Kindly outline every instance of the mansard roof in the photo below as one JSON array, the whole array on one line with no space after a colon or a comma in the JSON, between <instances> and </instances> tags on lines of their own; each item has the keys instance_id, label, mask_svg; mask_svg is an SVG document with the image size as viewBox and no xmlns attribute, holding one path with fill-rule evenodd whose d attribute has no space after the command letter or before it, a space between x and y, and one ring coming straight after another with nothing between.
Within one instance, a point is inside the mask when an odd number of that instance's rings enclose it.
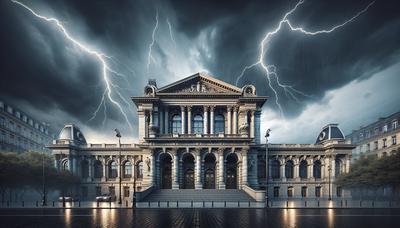
<instances>
[{"instance_id":1,"label":"mansard roof","mask_svg":"<svg viewBox=\"0 0 400 228\"><path fill-rule=\"evenodd\" d=\"M238 94L242 94L242 89L217 79L205 73L197 73L160 88L156 90L156 94L165 94L178 93L182 94L189 93L193 94L212 93L221 94L219 93Z\"/></svg>"}]
</instances>

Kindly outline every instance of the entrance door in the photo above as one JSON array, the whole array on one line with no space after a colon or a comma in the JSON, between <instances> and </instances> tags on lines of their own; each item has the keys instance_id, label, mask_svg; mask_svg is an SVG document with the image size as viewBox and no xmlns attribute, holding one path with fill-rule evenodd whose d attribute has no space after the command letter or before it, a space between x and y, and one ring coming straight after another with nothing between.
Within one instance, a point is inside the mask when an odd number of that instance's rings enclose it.
<instances>
[{"instance_id":1,"label":"entrance door","mask_svg":"<svg viewBox=\"0 0 400 228\"><path fill-rule=\"evenodd\" d=\"M185 171L184 180L184 188L187 189L194 189L194 170L192 169L188 169Z\"/></svg>"},{"instance_id":2,"label":"entrance door","mask_svg":"<svg viewBox=\"0 0 400 228\"><path fill-rule=\"evenodd\" d=\"M205 172L205 183L204 188L207 189L215 189L215 173L214 169L207 169Z\"/></svg>"},{"instance_id":3,"label":"entrance door","mask_svg":"<svg viewBox=\"0 0 400 228\"><path fill-rule=\"evenodd\" d=\"M162 184L161 188L164 189L171 189L172 187L172 183L171 178L172 180L171 173L171 164L164 164L164 165L162 169Z\"/></svg>"},{"instance_id":4,"label":"entrance door","mask_svg":"<svg viewBox=\"0 0 400 228\"><path fill-rule=\"evenodd\" d=\"M227 169L226 186L227 189L236 189L237 187L237 179L236 168L232 167L231 167Z\"/></svg>"}]
</instances>

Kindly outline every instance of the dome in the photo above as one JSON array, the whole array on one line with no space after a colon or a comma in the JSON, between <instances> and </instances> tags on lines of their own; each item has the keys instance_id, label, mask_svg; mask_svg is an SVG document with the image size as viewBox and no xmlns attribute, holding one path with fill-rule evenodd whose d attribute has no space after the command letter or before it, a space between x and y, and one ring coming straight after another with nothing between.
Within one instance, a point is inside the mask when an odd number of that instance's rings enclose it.
<instances>
[{"instance_id":1,"label":"dome","mask_svg":"<svg viewBox=\"0 0 400 228\"><path fill-rule=\"evenodd\" d=\"M64 126L64 127L60 132L58 139L63 140L68 140L73 141L78 144L86 144L86 140L83 134L78 127L72 124L68 124Z\"/></svg>"},{"instance_id":2,"label":"dome","mask_svg":"<svg viewBox=\"0 0 400 228\"><path fill-rule=\"evenodd\" d=\"M338 124L328 124L327 126L323 127L322 131L320 133L317 138L316 143L317 144L321 143L328 140L345 140L344 135L338 126Z\"/></svg>"}]
</instances>

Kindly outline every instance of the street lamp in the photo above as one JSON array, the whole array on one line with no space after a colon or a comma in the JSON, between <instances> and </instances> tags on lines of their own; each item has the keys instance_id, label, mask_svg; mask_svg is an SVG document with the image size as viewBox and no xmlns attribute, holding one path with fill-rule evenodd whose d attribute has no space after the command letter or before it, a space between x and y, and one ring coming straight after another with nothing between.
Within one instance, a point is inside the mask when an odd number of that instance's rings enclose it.
<instances>
[{"instance_id":1,"label":"street lamp","mask_svg":"<svg viewBox=\"0 0 400 228\"><path fill-rule=\"evenodd\" d=\"M268 183L269 167L268 160L269 162L268 155L268 138L270 135L271 130L269 128L266 132L265 139L266 137L266 167L265 165L266 169L266 194L265 192L266 196L265 195L266 199L266 205L267 209L269 207L268 198Z\"/></svg>"},{"instance_id":2,"label":"street lamp","mask_svg":"<svg viewBox=\"0 0 400 228\"><path fill-rule=\"evenodd\" d=\"M122 182L121 175L122 175L121 168L121 143L120 138L121 140L121 134L119 130L117 129L115 129L116 135L117 138L118 136L119 144L119 197L118 204L122 204L121 187L121 180Z\"/></svg>"},{"instance_id":3,"label":"street lamp","mask_svg":"<svg viewBox=\"0 0 400 228\"><path fill-rule=\"evenodd\" d=\"M330 201L332 200L331 195L331 172L332 168L330 163L332 162L329 162L328 167L328 198L329 196L328 200Z\"/></svg>"},{"instance_id":4,"label":"street lamp","mask_svg":"<svg viewBox=\"0 0 400 228\"><path fill-rule=\"evenodd\" d=\"M45 176L45 151L43 147L42 154L42 181L43 189L42 202L42 206L47 206L46 193Z\"/></svg>"}]
</instances>

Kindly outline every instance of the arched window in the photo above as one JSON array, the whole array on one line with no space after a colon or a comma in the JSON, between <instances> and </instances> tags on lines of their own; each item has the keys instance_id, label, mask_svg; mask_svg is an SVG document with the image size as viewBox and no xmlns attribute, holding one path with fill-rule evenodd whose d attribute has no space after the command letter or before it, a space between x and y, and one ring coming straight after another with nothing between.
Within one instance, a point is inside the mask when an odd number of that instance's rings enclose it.
<instances>
[{"instance_id":1,"label":"arched window","mask_svg":"<svg viewBox=\"0 0 400 228\"><path fill-rule=\"evenodd\" d=\"M123 175L124 173L123 177L126 178L131 178L132 176L132 165L130 161L126 161L124 164L123 168L124 172Z\"/></svg>"},{"instance_id":2,"label":"arched window","mask_svg":"<svg viewBox=\"0 0 400 228\"><path fill-rule=\"evenodd\" d=\"M335 176L336 176L340 175L341 171L341 161L340 159L336 159L335 162Z\"/></svg>"},{"instance_id":3,"label":"arched window","mask_svg":"<svg viewBox=\"0 0 400 228\"><path fill-rule=\"evenodd\" d=\"M299 170L299 174L300 178L305 179L306 179L308 175L307 174L307 162L304 160L303 159L300 163Z\"/></svg>"},{"instance_id":4,"label":"arched window","mask_svg":"<svg viewBox=\"0 0 400 228\"><path fill-rule=\"evenodd\" d=\"M321 164L320 160L316 160L313 165L313 174L314 178L319 179L321 178Z\"/></svg>"},{"instance_id":5,"label":"arched window","mask_svg":"<svg viewBox=\"0 0 400 228\"><path fill-rule=\"evenodd\" d=\"M203 133L203 117L200 115L195 115L193 119L193 133Z\"/></svg>"},{"instance_id":6,"label":"arched window","mask_svg":"<svg viewBox=\"0 0 400 228\"><path fill-rule=\"evenodd\" d=\"M137 164L136 171L136 178L138 179L142 179L143 177L143 162L141 161L140 160Z\"/></svg>"},{"instance_id":7,"label":"arched window","mask_svg":"<svg viewBox=\"0 0 400 228\"><path fill-rule=\"evenodd\" d=\"M280 162L278 160L274 160L273 162L272 160L271 167L271 176L273 179L277 179L280 178Z\"/></svg>"},{"instance_id":8,"label":"arched window","mask_svg":"<svg viewBox=\"0 0 400 228\"><path fill-rule=\"evenodd\" d=\"M102 178L103 176L103 169L102 164L99 160L95 160L94 163L94 178Z\"/></svg>"},{"instance_id":9,"label":"arched window","mask_svg":"<svg viewBox=\"0 0 400 228\"><path fill-rule=\"evenodd\" d=\"M117 168L117 163L114 161L113 161L109 163L108 172L109 179L110 178L116 178L118 175L117 170L118 166Z\"/></svg>"},{"instance_id":10,"label":"arched window","mask_svg":"<svg viewBox=\"0 0 400 228\"><path fill-rule=\"evenodd\" d=\"M69 171L69 160L67 159L63 160L61 163L61 167L62 171Z\"/></svg>"},{"instance_id":11,"label":"arched window","mask_svg":"<svg viewBox=\"0 0 400 228\"><path fill-rule=\"evenodd\" d=\"M290 179L293 178L294 174L293 176L294 166L293 161L290 160L286 162L285 167L285 174L286 178Z\"/></svg>"},{"instance_id":12,"label":"arched window","mask_svg":"<svg viewBox=\"0 0 400 228\"><path fill-rule=\"evenodd\" d=\"M81 177L84 178L88 178L89 174L89 165L87 160L83 160L82 162L81 160Z\"/></svg>"},{"instance_id":13,"label":"arched window","mask_svg":"<svg viewBox=\"0 0 400 228\"><path fill-rule=\"evenodd\" d=\"M214 125L214 133L218 134L219 133L224 133L225 129L225 123L224 116L220 114L215 116Z\"/></svg>"},{"instance_id":14,"label":"arched window","mask_svg":"<svg viewBox=\"0 0 400 228\"><path fill-rule=\"evenodd\" d=\"M181 116L176 114L172 117L171 126L171 132L174 133L181 133Z\"/></svg>"}]
</instances>

